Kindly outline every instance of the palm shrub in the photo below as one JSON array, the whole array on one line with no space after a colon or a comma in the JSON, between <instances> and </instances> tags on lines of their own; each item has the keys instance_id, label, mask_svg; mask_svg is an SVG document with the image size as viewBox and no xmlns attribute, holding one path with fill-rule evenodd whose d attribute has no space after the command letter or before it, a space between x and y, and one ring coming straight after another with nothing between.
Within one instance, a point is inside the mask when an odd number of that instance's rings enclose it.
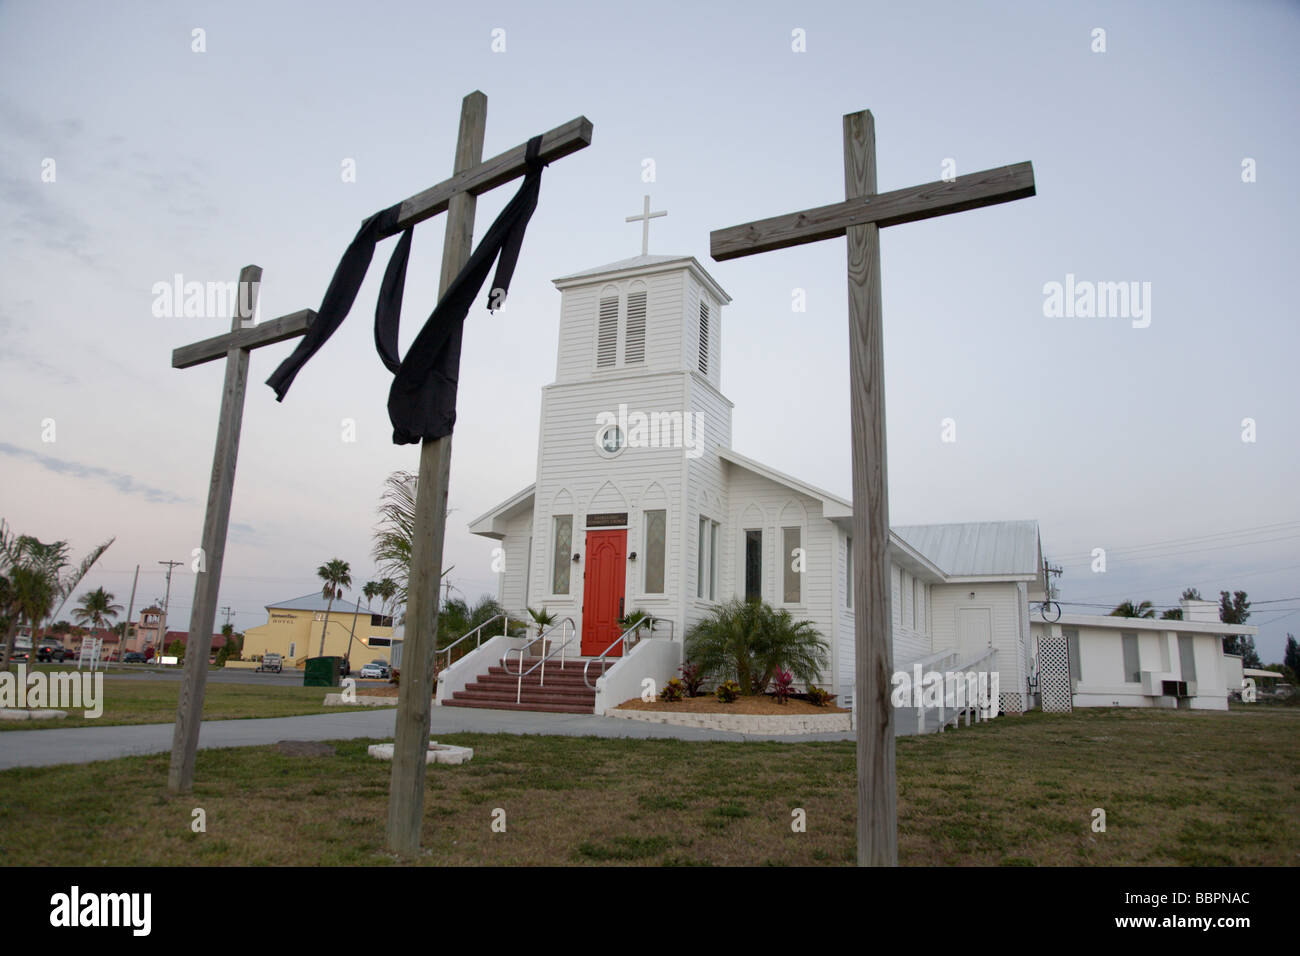
<instances>
[{"instance_id":1,"label":"palm shrub","mask_svg":"<svg viewBox=\"0 0 1300 956\"><path fill-rule=\"evenodd\" d=\"M502 613L501 605L489 595L483 595L473 607L461 598L450 598L445 601L439 614L438 627L438 647L444 648Z\"/></svg>"},{"instance_id":2,"label":"palm shrub","mask_svg":"<svg viewBox=\"0 0 1300 956\"><path fill-rule=\"evenodd\" d=\"M795 621L787 610L774 608L765 602L735 600L716 607L711 614L692 628L686 637L685 650L687 658L699 667L703 673L716 680L735 679L743 695L763 694L779 669L789 671L799 682L810 683L818 680L828 661L826 643L810 621Z\"/></svg>"},{"instance_id":3,"label":"palm shrub","mask_svg":"<svg viewBox=\"0 0 1300 956\"><path fill-rule=\"evenodd\" d=\"M547 611L544 604L539 611L527 606L526 611L532 619L537 629L537 636L539 637L555 622L555 614ZM545 646L545 642L543 642L542 655L546 653Z\"/></svg>"}]
</instances>

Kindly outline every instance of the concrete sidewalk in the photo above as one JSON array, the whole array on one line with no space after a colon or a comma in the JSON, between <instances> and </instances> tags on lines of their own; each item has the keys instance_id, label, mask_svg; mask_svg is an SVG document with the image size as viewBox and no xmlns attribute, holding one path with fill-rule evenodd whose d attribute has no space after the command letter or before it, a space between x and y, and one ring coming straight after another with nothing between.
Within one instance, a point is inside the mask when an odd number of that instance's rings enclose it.
<instances>
[{"instance_id":1,"label":"concrete sidewalk","mask_svg":"<svg viewBox=\"0 0 1300 956\"><path fill-rule=\"evenodd\" d=\"M792 735L747 735L589 715L433 707L431 733L434 738L452 733L502 733L740 742L766 740L788 742L854 740L852 733ZM155 724L0 732L0 770L18 767L90 762L127 756L171 752L173 724ZM283 740L326 740L364 738L393 739L396 709L373 710L293 717L204 721L200 731L199 749L267 745Z\"/></svg>"}]
</instances>

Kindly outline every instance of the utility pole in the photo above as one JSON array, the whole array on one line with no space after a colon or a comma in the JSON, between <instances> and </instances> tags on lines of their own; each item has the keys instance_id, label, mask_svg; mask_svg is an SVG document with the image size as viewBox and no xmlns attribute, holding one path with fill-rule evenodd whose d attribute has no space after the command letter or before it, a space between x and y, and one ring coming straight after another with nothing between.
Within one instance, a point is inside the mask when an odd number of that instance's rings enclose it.
<instances>
[{"instance_id":1,"label":"utility pole","mask_svg":"<svg viewBox=\"0 0 1300 956\"><path fill-rule=\"evenodd\" d=\"M229 626L232 614L232 610L229 606L225 606L220 610L226 614L226 619L225 626Z\"/></svg>"},{"instance_id":2,"label":"utility pole","mask_svg":"<svg viewBox=\"0 0 1300 956\"><path fill-rule=\"evenodd\" d=\"M360 595L356 598L356 603L349 640L345 654L345 664L350 675L350 650L354 639L356 622L359 611ZM391 655L391 646L390 648L390 657Z\"/></svg>"},{"instance_id":3,"label":"utility pole","mask_svg":"<svg viewBox=\"0 0 1300 956\"><path fill-rule=\"evenodd\" d=\"M165 648L165 639L167 631L167 622L172 571L174 567L182 564L184 562L168 561L159 561L158 564L167 566L166 579L166 592L159 629L156 653L156 659L160 659Z\"/></svg>"},{"instance_id":4,"label":"utility pole","mask_svg":"<svg viewBox=\"0 0 1300 956\"><path fill-rule=\"evenodd\" d=\"M137 564L133 581L133 585L126 618L121 639L119 643L119 664L122 663L125 653L126 640L131 629L131 623L138 581L140 566Z\"/></svg>"}]
</instances>

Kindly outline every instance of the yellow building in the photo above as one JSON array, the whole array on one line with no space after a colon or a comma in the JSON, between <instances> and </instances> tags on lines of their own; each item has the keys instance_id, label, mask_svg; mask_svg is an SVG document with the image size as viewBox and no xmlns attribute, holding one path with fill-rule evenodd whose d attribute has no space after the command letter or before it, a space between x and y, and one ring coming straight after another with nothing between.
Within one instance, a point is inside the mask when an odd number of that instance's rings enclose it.
<instances>
[{"instance_id":1,"label":"yellow building","mask_svg":"<svg viewBox=\"0 0 1300 956\"><path fill-rule=\"evenodd\" d=\"M279 653L287 666L301 667L308 657L322 656L321 643L328 601L318 592L267 606L269 623L245 630L242 656L245 661L267 653ZM392 662L394 631L392 618L374 614L363 608L357 613L356 601L345 599L335 601L329 614L328 631L325 635L323 656L347 656L354 670L375 658Z\"/></svg>"}]
</instances>

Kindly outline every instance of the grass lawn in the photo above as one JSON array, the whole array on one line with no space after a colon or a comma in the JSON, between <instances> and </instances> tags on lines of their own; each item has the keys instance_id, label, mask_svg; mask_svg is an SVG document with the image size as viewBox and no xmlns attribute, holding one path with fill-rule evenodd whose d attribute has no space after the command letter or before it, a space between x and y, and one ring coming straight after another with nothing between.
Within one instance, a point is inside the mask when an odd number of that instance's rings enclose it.
<instances>
[{"instance_id":1,"label":"grass lawn","mask_svg":"<svg viewBox=\"0 0 1300 956\"><path fill-rule=\"evenodd\" d=\"M69 710L66 719L0 721L0 732L36 729L175 722L181 681L108 677L104 678L103 713L99 718L84 718L82 710ZM209 681L205 686L204 720L293 716L360 709L355 707L325 707L322 700L332 688L312 688L267 684L232 684ZM366 687L358 685L358 693L366 693Z\"/></svg>"},{"instance_id":2,"label":"grass lawn","mask_svg":"<svg viewBox=\"0 0 1300 956\"><path fill-rule=\"evenodd\" d=\"M906 864L1105 865L1295 865L1300 863L1300 708L1259 708L1244 712L1204 713L1090 709L1071 715L1030 714L936 735L898 740L900 859ZM614 864L682 865L847 864L854 860L855 747L853 743L729 743L494 735L449 735L438 740L476 748L470 764L429 767L423 840L427 863L443 865ZM327 757L288 757L269 747L199 751L195 794L178 799L164 795L167 755L128 758L86 765L7 770L0 774L0 865L382 864L390 764L366 757L366 741L346 741ZM191 833L191 810L206 810L207 833ZM791 832L793 809L806 810L807 832ZM1106 833L1092 832L1092 809L1106 810ZM492 832L493 809L505 809L507 832Z\"/></svg>"}]
</instances>

